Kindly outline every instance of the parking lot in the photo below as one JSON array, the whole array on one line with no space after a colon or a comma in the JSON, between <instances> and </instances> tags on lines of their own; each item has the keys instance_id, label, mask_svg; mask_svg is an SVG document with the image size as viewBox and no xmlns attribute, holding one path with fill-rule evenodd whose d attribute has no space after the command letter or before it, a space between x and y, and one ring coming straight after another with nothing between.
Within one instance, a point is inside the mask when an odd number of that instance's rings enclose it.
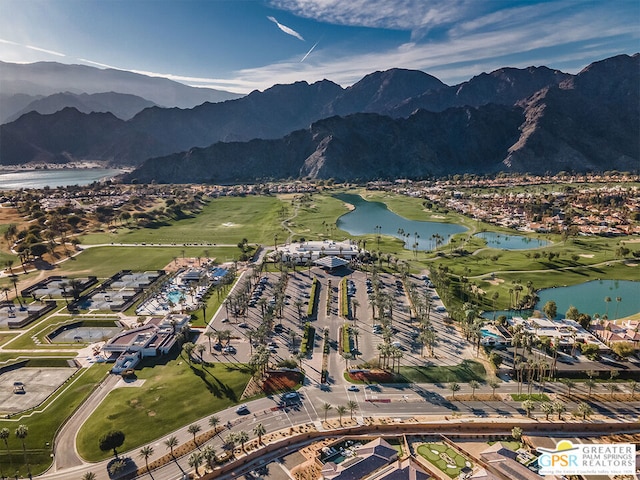
<instances>
[{"instance_id":1,"label":"parking lot","mask_svg":"<svg viewBox=\"0 0 640 480\"><path fill-rule=\"evenodd\" d=\"M271 362L292 358L299 350L302 338L312 281L316 277L319 285L316 314L310 321L316 330L313 353L304 363L310 367L306 373L312 377L318 376L321 369L322 345L322 332L326 328L332 341L332 354L337 354L337 343L340 326L346 323L358 331L355 340L357 357L350 364L378 359L378 345L384 342L378 320L374 321L373 316L371 277L364 272L343 268L330 273L318 267L288 273L282 317L274 317L275 328L268 339L267 345L271 354ZM411 317L411 310L407 293L399 275L379 274L380 291L391 303L393 336L391 340L402 352L401 365L458 365L463 359L476 357L472 346L453 327L445 322L447 314L435 290L428 287L428 282L421 278L409 276L405 282L413 284L419 293L431 303L430 319L437 337L432 357L418 340L419 322ZM231 332L230 347L225 351L225 345L218 345L213 352L216 361L248 361L254 349L249 340L250 333L260 325L263 313L267 308L275 306L274 289L281 274L272 272L263 275L251 291L247 314L235 318L223 308L210 324L216 330L227 330ZM349 320L339 315L339 284L344 276L348 277L352 306L357 300L356 317ZM337 369L339 364L344 368L345 364L340 357L332 362ZM204 338L199 341L206 343L208 339Z\"/></svg>"}]
</instances>

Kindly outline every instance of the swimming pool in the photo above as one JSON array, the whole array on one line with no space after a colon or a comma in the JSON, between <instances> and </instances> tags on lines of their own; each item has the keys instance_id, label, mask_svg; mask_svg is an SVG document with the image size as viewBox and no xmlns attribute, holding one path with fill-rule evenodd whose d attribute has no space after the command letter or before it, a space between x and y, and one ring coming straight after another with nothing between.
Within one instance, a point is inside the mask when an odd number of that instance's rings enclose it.
<instances>
[{"instance_id":1,"label":"swimming pool","mask_svg":"<svg viewBox=\"0 0 640 480\"><path fill-rule=\"evenodd\" d=\"M181 300L185 298L185 297L184 293L178 290L172 290L167 293L167 299L174 304L178 304Z\"/></svg>"},{"instance_id":2,"label":"swimming pool","mask_svg":"<svg viewBox=\"0 0 640 480\"><path fill-rule=\"evenodd\" d=\"M502 337L486 329L481 329L480 331L483 337L492 337L497 339L501 339Z\"/></svg>"}]
</instances>

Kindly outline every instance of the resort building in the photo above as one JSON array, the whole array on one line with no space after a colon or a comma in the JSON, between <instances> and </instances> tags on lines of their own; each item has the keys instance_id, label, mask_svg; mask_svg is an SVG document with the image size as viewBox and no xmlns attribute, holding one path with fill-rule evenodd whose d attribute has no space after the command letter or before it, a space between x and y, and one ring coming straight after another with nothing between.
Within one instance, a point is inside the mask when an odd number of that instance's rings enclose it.
<instances>
[{"instance_id":1,"label":"resort building","mask_svg":"<svg viewBox=\"0 0 640 480\"><path fill-rule=\"evenodd\" d=\"M504 447L500 442L496 442L495 444L489 447L480 454L480 458L486 467L485 476L471 477L479 480L481 478L491 479L496 478L506 478L522 480L540 480L542 477L516 460L517 453Z\"/></svg>"},{"instance_id":2,"label":"resort building","mask_svg":"<svg viewBox=\"0 0 640 480\"><path fill-rule=\"evenodd\" d=\"M507 320L510 325L516 326L521 325L525 331L529 332L539 337L545 336L550 338L554 345L558 345L562 349L571 349L575 343L591 344L595 344L602 350L608 350L607 346L592 334L586 330L577 322L570 319L550 320L546 318L535 318L531 317L527 319L520 317L514 317Z\"/></svg>"},{"instance_id":3,"label":"resort building","mask_svg":"<svg viewBox=\"0 0 640 480\"><path fill-rule=\"evenodd\" d=\"M636 348L640 348L640 321L634 320L630 320L617 324L611 321L606 321L592 325L591 330L604 342L609 345L621 342L629 342Z\"/></svg>"},{"instance_id":4,"label":"resort building","mask_svg":"<svg viewBox=\"0 0 640 480\"><path fill-rule=\"evenodd\" d=\"M359 252L356 244L348 240L338 242L331 240L323 241L312 241L287 244L281 247L279 246L276 251L271 254L272 258L281 253L283 262L288 262L292 261L299 264L317 260L322 257L330 256L331 257L340 257L349 260L357 256Z\"/></svg>"},{"instance_id":5,"label":"resort building","mask_svg":"<svg viewBox=\"0 0 640 480\"><path fill-rule=\"evenodd\" d=\"M128 369L135 367L142 358L167 354L176 343L176 335L189 323L190 315L171 314L164 317L152 317L145 325L121 332L108 341L102 348L106 356L116 360L111 372L118 374Z\"/></svg>"},{"instance_id":6,"label":"resort building","mask_svg":"<svg viewBox=\"0 0 640 480\"><path fill-rule=\"evenodd\" d=\"M432 478L410 457L403 460L398 460L398 451L382 438L377 438L355 449L355 455L346 459L339 463L331 461L325 463L322 469L322 478L329 480L394 480L399 479L425 480Z\"/></svg>"}]
</instances>

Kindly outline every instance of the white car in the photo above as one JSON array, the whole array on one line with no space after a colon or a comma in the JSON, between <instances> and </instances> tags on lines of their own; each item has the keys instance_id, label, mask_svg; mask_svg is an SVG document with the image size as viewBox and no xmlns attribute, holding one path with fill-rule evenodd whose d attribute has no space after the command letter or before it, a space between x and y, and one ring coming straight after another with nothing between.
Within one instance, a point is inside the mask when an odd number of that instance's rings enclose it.
<instances>
[{"instance_id":1,"label":"white car","mask_svg":"<svg viewBox=\"0 0 640 480\"><path fill-rule=\"evenodd\" d=\"M236 409L236 413L238 414L242 414L250 412L249 411L248 406L245 404L241 404L243 405L239 405Z\"/></svg>"},{"instance_id":2,"label":"white car","mask_svg":"<svg viewBox=\"0 0 640 480\"><path fill-rule=\"evenodd\" d=\"M349 391L354 392L358 392L359 390L359 388L358 387L354 385L350 385L347 389Z\"/></svg>"}]
</instances>

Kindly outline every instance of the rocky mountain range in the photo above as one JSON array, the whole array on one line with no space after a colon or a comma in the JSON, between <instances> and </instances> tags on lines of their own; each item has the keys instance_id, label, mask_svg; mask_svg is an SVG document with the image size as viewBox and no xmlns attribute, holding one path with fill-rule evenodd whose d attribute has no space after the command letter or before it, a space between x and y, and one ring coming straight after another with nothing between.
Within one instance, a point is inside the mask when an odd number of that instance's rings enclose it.
<instances>
[{"instance_id":1,"label":"rocky mountain range","mask_svg":"<svg viewBox=\"0 0 640 480\"><path fill-rule=\"evenodd\" d=\"M28 112L34 111L43 114L52 114L69 107L74 108L83 113L99 112L104 113L109 112L118 118L128 120L144 109L156 105L152 102L136 95L111 92L89 94L85 93L79 94L68 92L62 92L47 96L31 96L23 95L11 96L15 105L20 107L22 102L18 103L16 99L23 99L29 101L24 107L12 109L0 108L0 123L13 122ZM4 96L0 96L0 104L4 105ZM6 102L12 102L8 97Z\"/></svg>"},{"instance_id":2,"label":"rocky mountain range","mask_svg":"<svg viewBox=\"0 0 640 480\"><path fill-rule=\"evenodd\" d=\"M543 67L505 68L473 78L457 86L448 86L424 72L397 69L372 73L347 89L329 81L280 85L233 100L203 104L189 109L150 107L124 122L111 114L83 114L72 108L47 116L32 112L0 128L0 164L79 159L107 160L113 164L141 165L137 170L123 177L123 181L156 182L231 182L294 177L333 178L345 180L408 177L414 178L460 172L484 173L505 170L542 173L563 170L638 170L640 155L638 137L639 127L640 55L620 55L591 64L575 76Z\"/></svg>"},{"instance_id":3,"label":"rocky mountain range","mask_svg":"<svg viewBox=\"0 0 640 480\"><path fill-rule=\"evenodd\" d=\"M17 119L20 115L32 110L42 113L53 113L67 106L75 107L84 112L111 112L119 118L128 119L144 108L154 105L169 107L189 108L207 102L218 102L241 97L242 95L213 89L192 87L166 79L113 69L102 69L81 65L68 65L55 62L40 62L28 64L0 62L0 123ZM144 103L131 97L127 100L123 98L119 101L112 93L138 96ZM84 97L80 99L74 96L89 94L92 98ZM102 94L95 98L93 94Z\"/></svg>"}]
</instances>

